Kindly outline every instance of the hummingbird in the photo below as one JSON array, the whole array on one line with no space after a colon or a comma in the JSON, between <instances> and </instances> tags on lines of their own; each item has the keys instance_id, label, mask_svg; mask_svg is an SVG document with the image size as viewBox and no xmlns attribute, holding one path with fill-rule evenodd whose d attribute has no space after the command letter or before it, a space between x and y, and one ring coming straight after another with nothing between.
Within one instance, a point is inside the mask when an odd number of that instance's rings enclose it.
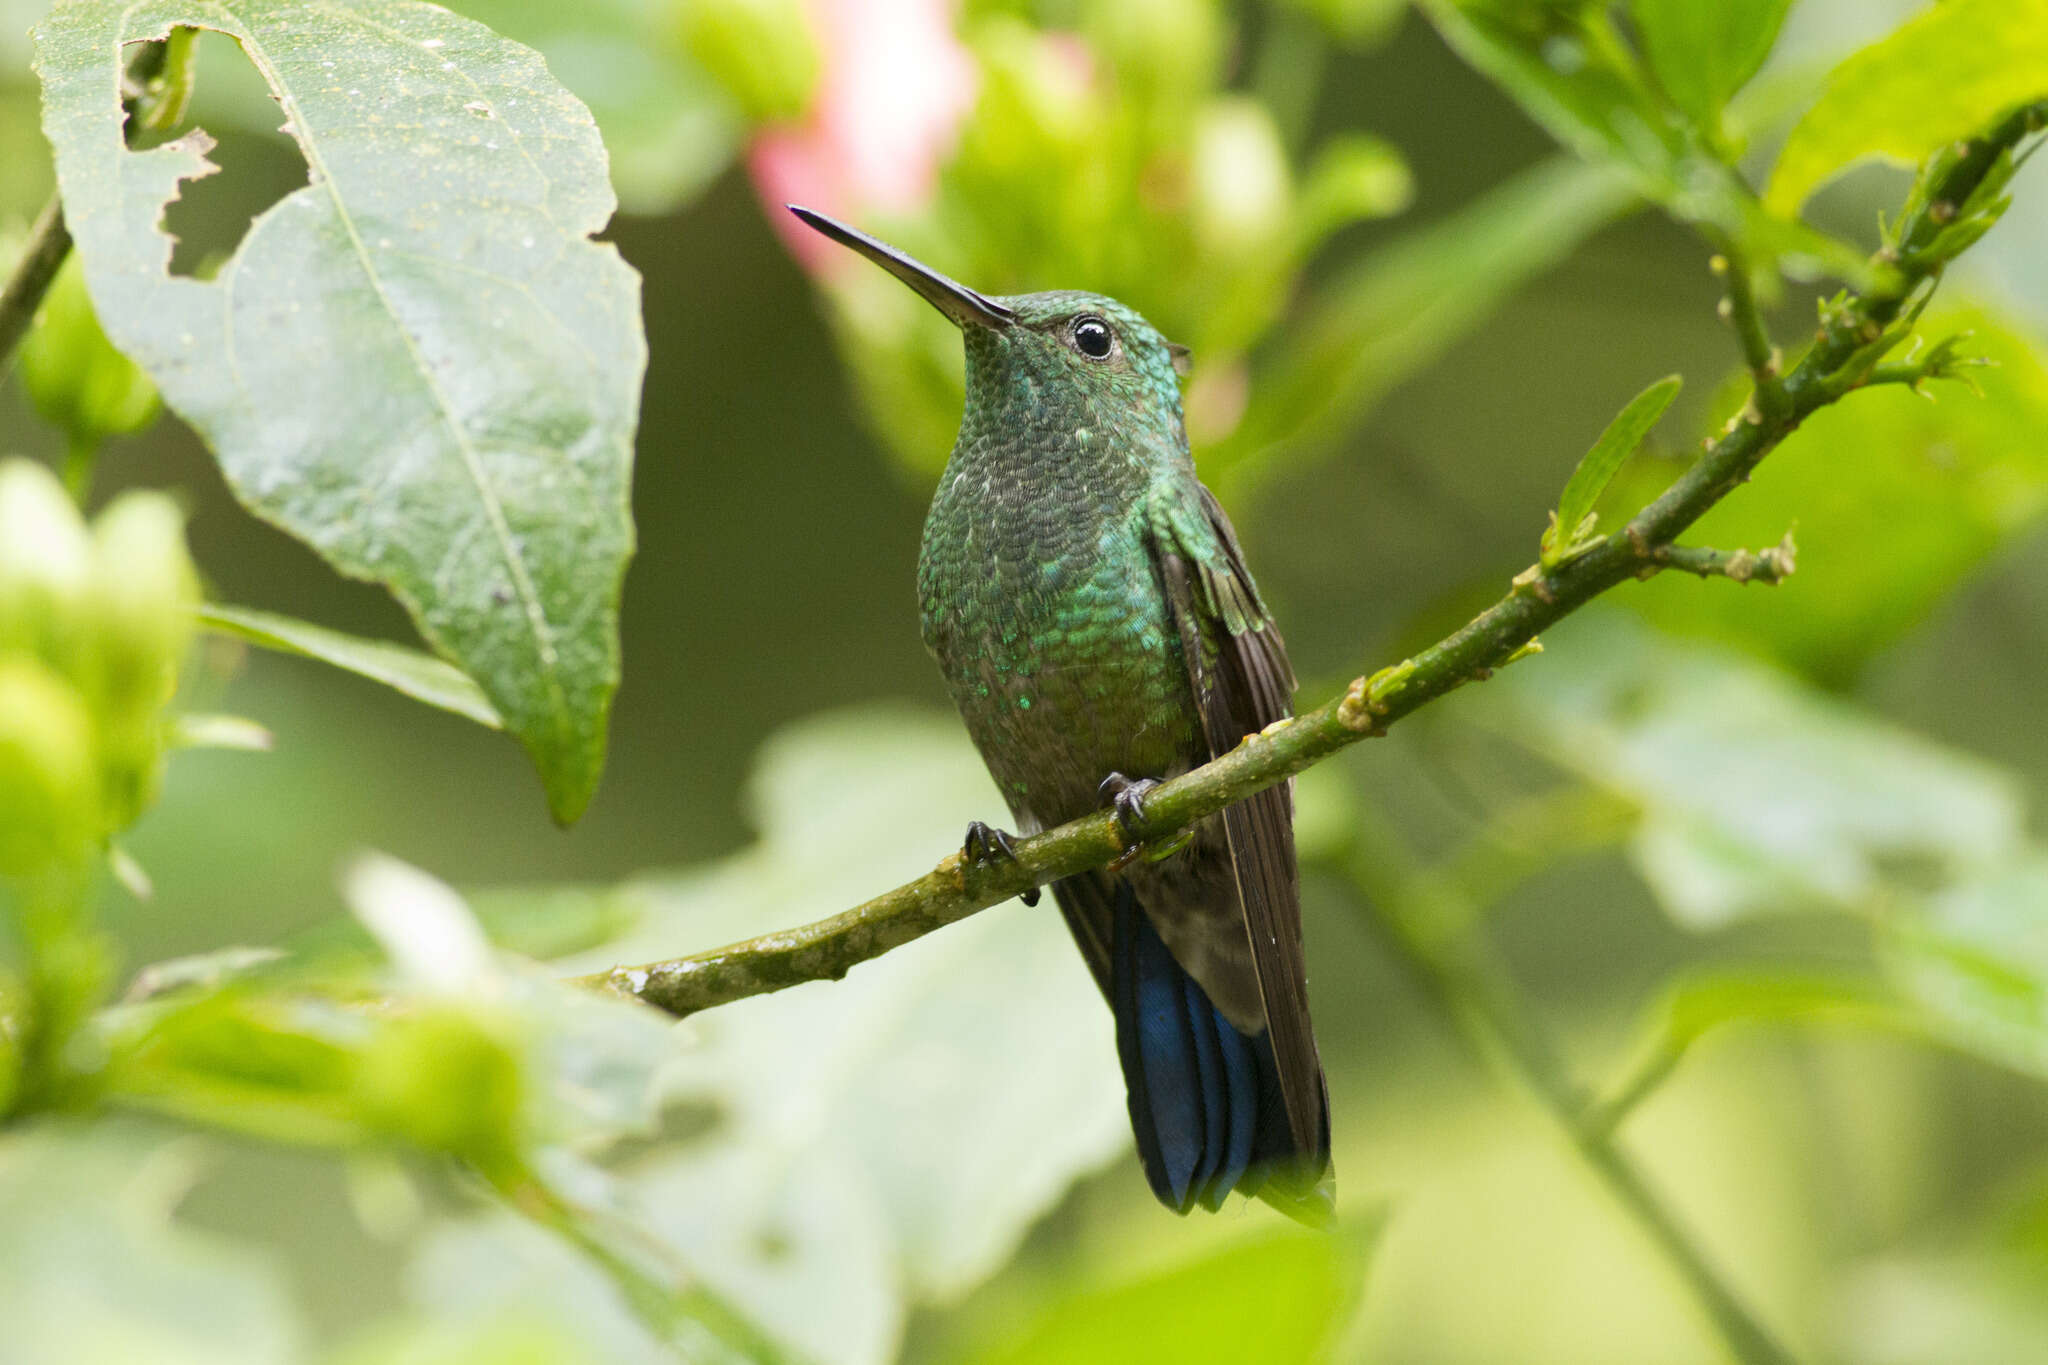
<instances>
[{"instance_id":1,"label":"hummingbird","mask_svg":"<svg viewBox=\"0 0 2048 1365\"><path fill-rule=\"evenodd\" d=\"M917 576L923 639L1020 832L1031 833L1110 806L1128 832L1157 783L1203 764L1290 713L1295 680L1283 643L1220 503L1196 477L1178 388L1189 358L1127 305L1097 294L1061 290L995 298L966 287L879 240L814 211L789 205L799 220L890 272L960 328L965 346L965 415L924 526ZM1058 880L1050 890L1112 1012L1137 1149L1153 1194L1175 1212L1219 1208L1233 1189L1256 1195L1301 1221L1325 1225L1333 1215L1327 1092L1308 1010L1290 786L1284 783L1247 798L1154 848L1131 847L1117 865ZM970 869L1014 856L1012 834L975 821L962 848Z\"/></svg>"}]
</instances>

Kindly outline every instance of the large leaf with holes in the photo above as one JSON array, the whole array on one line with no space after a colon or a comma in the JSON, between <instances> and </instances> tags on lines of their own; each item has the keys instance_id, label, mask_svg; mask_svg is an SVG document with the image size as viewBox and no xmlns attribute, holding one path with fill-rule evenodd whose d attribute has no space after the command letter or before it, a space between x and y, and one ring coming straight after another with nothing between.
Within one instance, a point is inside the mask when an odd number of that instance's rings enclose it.
<instances>
[{"instance_id":1,"label":"large leaf with holes","mask_svg":"<svg viewBox=\"0 0 2048 1365\"><path fill-rule=\"evenodd\" d=\"M205 436L245 505L310 544L343 573L388 585L438 651L472 675L532 754L560 820L582 812L601 772L606 718L618 675L617 598L633 539L628 507L632 442L645 354L636 277L611 247L590 241L614 210L603 147L587 110L552 79L538 55L437 7L405 0L149 0L124 7L67 0L38 31L38 64L66 210L96 307L112 340L152 374L172 407ZM118 90L124 48L180 25L219 30L236 39L278 99L311 181L259 217L213 280L172 277L160 217L182 182L210 173L202 134L137 153L124 145Z\"/></svg>"}]
</instances>

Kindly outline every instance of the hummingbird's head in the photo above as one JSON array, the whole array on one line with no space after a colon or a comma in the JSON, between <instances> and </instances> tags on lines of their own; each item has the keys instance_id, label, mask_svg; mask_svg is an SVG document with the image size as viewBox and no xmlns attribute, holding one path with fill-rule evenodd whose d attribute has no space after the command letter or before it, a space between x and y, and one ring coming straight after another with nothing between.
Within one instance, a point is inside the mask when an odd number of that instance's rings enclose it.
<instances>
[{"instance_id":1,"label":"hummingbird's head","mask_svg":"<svg viewBox=\"0 0 2048 1365\"><path fill-rule=\"evenodd\" d=\"M966 344L970 398L1006 408L1015 399L1027 421L1034 412L1064 424L1077 402L1104 417L1147 414L1182 444L1178 376L1187 373L1188 350L1169 342L1137 312L1107 296L1066 290L995 298L966 287L891 246L821 214L791 204L791 211L809 226L871 260L901 280L961 328Z\"/></svg>"}]
</instances>

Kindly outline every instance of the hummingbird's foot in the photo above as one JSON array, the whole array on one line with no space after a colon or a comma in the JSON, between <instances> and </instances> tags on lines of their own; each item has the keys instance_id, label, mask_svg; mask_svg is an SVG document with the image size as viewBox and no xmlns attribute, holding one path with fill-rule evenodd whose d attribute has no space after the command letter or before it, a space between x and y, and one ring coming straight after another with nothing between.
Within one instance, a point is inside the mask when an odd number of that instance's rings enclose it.
<instances>
[{"instance_id":1,"label":"hummingbird's foot","mask_svg":"<svg viewBox=\"0 0 2048 1365\"><path fill-rule=\"evenodd\" d=\"M963 844L962 857L969 866L977 868L988 867L999 859L1016 862L1017 856L1012 835L1002 830L974 820L968 827ZM1021 898L1026 906L1035 906L1040 899L1041 888L1034 886L1022 893Z\"/></svg>"},{"instance_id":2,"label":"hummingbird's foot","mask_svg":"<svg viewBox=\"0 0 2048 1365\"><path fill-rule=\"evenodd\" d=\"M1122 855L1110 865L1110 872L1120 871L1138 858L1143 851L1143 844L1133 835L1133 830L1144 818L1143 803L1146 796L1161 784L1157 779L1131 779L1120 773L1111 772L1098 787L1098 797L1112 809L1125 842L1125 849Z\"/></svg>"}]
</instances>

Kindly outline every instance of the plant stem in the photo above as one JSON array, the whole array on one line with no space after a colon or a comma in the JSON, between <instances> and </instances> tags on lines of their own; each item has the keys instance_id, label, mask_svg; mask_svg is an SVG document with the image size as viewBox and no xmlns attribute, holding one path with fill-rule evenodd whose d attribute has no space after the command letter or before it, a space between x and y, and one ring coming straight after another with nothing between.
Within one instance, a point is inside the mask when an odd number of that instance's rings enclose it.
<instances>
[{"instance_id":1,"label":"plant stem","mask_svg":"<svg viewBox=\"0 0 2048 1365\"><path fill-rule=\"evenodd\" d=\"M0 286L0 375L4 375L13 354L71 248L72 240L64 221L60 199L54 192L33 227L28 247L4 286Z\"/></svg>"},{"instance_id":2,"label":"plant stem","mask_svg":"<svg viewBox=\"0 0 2048 1365\"><path fill-rule=\"evenodd\" d=\"M1614 1140L1612 1124L1597 1121L1600 1111L1574 1081L1541 1032L1511 980L1483 948L1475 930L1481 913L1438 878L1419 872L1381 819L1360 820L1345 868L1397 958L1413 980L1449 1018L1469 1051L1542 1108L1617 1202L1661 1252L1735 1356L1746 1365L1794 1365L1792 1357L1744 1305Z\"/></svg>"},{"instance_id":3,"label":"plant stem","mask_svg":"<svg viewBox=\"0 0 2048 1365\"><path fill-rule=\"evenodd\" d=\"M1830 311L1815 340L1766 405L1753 400L1671 486L1616 533L1547 573L1539 564L1516 576L1506 595L1454 633L1411 658L1353 681L1342 695L1245 740L1232 751L1152 790L1130 832L1142 842L1159 842L1385 728L1423 706L1524 656L1539 634L1617 584L1663 570L1677 537L1748 478L1759 462L1812 413L1854 392L1844 367L1860 379L1902 335L1891 324L1941 269L1922 249L1939 228L1931 215L1915 215L1900 224L1905 258L1885 292L1852 298ZM1117 819L1105 810L1015 842L1015 858L973 867L954 853L922 877L822 921L690 956L592 974L582 984L624 993L678 1015L812 980L840 978L857 963L1040 885L1111 863L1126 851ZM2001 155L2039 127L2048 105L2022 109L1960 152L1923 171L1918 200L1963 203Z\"/></svg>"}]
</instances>

